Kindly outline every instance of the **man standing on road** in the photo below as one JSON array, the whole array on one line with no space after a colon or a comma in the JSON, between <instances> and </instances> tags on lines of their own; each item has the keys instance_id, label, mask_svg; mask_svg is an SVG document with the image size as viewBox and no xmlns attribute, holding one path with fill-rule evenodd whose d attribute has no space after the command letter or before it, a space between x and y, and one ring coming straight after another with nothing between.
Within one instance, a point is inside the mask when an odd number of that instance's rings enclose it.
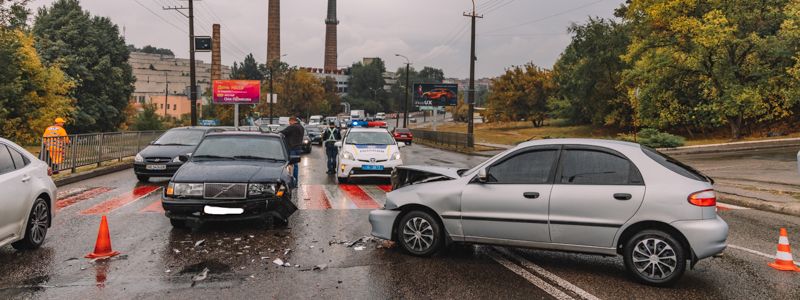
<instances>
[{"instance_id":1,"label":"man standing on road","mask_svg":"<svg viewBox=\"0 0 800 300\"><path fill-rule=\"evenodd\" d=\"M59 165L63 163L65 154L65 148L70 142L67 132L63 127L66 121L63 118L57 117L54 122L55 124L47 128L46 129L43 134L43 138L42 142L47 154L39 155L43 160L47 160L54 174L59 173Z\"/></svg>"},{"instance_id":2,"label":"man standing on road","mask_svg":"<svg viewBox=\"0 0 800 300\"><path fill-rule=\"evenodd\" d=\"M297 117L292 116L289 120L290 125L281 131L279 132L284 135L290 155L291 156L300 156L302 151L303 142L303 138L305 129L299 124ZM299 172L298 164L293 164L293 176L294 180L292 188L296 188L298 186L299 180L298 176Z\"/></svg>"},{"instance_id":3,"label":"man standing on road","mask_svg":"<svg viewBox=\"0 0 800 300\"><path fill-rule=\"evenodd\" d=\"M327 174L334 174L336 167L336 158L338 154L338 148L334 145L337 141L341 140L341 134L338 128L337 129L334 122L329 122L329 126L323 134L322 138L325 144L326 153L327 157Z\"/></svg>"}]
</instances>

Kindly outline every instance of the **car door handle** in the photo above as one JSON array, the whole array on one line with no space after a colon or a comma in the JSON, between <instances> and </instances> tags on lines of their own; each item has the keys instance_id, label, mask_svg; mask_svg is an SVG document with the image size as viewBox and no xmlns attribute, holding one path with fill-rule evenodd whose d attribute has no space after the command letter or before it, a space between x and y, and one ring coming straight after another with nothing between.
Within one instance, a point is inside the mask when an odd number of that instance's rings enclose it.
<instances>
[{"instance_id":1,"label":"car door handle","mask_svg":"<svg viewBox=\"0 0 800 300\"><path fill-rule=\"evenodd\" d=\"M31 177L27 175L26 175L24 176L23 176L21 181L24 183L28 183L26 182L30 181Z\"/></svg>"},{"instance_id":2,"label":"car door handle","mask_svg":"<svg viewBox=\"0 0 800 300\"><path fill-rule=\"evenodd\" d=\"M522 195L526 198L531 199L535 199L539 197L541 195L537 192L526 192Z\"/></svg>"},{"instance_id":3,"label":"car door handle","mask_svg":"<svg viewBox=\"0 0 800 300\"><path fill-rule=\"evenodd\" d=\"M628 200L632 199L632 195L627 193L615 193L614 196L615 199L620 200Z\"/></svg>"}]
</instances>

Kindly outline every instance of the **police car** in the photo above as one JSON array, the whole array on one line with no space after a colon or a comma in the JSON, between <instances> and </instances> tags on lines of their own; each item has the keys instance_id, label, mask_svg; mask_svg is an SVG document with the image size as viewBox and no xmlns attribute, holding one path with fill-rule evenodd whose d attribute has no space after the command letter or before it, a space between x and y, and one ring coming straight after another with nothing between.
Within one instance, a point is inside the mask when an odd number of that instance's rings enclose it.
<instances>
[{"instance_id":1,"label":"police car","mask_svg":"<svg viewBox=\"0 0 800 300\"><path fill-rule=\"evenodd\" d=\"M387 130L383 128L352 127L348 131L346 135L341 142L337 142L336 145L339 149L336 172L339 183L346 183L353 178L390 178L394 168L402 164L401 154L399 148L406 145L403 143L398 144Z\"/></svg>"}]
</instances>

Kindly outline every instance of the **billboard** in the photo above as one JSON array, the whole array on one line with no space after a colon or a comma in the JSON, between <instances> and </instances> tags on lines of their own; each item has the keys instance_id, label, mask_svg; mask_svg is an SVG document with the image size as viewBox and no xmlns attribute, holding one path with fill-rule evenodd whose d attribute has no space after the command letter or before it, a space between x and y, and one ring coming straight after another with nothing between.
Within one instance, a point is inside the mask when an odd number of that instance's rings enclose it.
<instances>
[{"instance_id":1,"label":"billboard","mask_svg":"<svg viewBox=\"0 0 800 300\"><path fill-rule=\"evenodd\" d=\"M456 106L458 99L458 84L433 84L415 83L413 86L413 98L415 106Z\"/></svg>"},{"instance_id":2,"label":"billboard","mask_svg":"<svg viewBox=\"0 0 800 300\"><path fill-rule=\"evenodd\" d=\"M259 104L261 90L260 85L260 81L256 80L215 80L213 83L213 102L217 104Z\"/></svg>"}]
</instances>

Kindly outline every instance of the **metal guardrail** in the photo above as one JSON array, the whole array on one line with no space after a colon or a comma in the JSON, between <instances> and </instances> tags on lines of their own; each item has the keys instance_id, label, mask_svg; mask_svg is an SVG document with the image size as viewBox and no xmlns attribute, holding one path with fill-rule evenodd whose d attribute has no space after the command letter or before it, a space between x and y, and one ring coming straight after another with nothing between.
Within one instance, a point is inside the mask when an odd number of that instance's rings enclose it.
<instances>
[{"instance_id":1,"label":"metal guardrail","mask_svg":"<svg viewBox=\"0 0 800 300\"><path fill-rule=\"evenodd\" d=\"M411 129L415 142L420 142L429 144L433 146L443 146L452 147L465 150L471 149L470 144L474 144L474 136L464 133L446 132Z\"/></svg>"},{"instance_id":2,"label":"metal guardrail","mask_svg":"<svg viewBox=\"0 0 800 300\"><path fill-rule=\"evenodd\" d=\"M39 157L50 166L53 171L61 171L69 169L73 172L79 167L95 164L99 166L104 162L114 160L120 161L124 158L134 156L142 149L162 135L165 131L138 131L134 132L120 132L70 135L66 137L43 137Z\"/></svg>"}]
</instances>

